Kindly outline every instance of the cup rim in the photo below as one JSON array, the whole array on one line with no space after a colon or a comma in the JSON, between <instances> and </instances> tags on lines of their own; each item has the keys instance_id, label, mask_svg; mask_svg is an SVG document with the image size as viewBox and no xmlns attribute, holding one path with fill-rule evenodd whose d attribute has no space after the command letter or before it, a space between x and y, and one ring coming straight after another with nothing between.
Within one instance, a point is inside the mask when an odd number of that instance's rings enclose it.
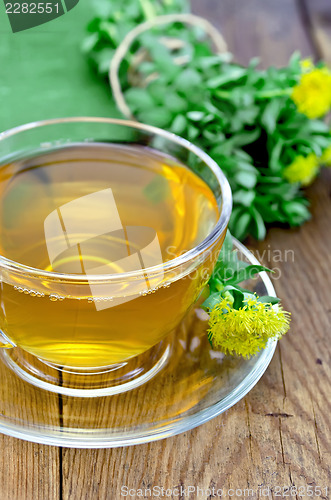
<instances>
[{"instance_id":1,"label":"cup rim","mask_svg":"<svg viewBox=\"0 0 331 500\"><path fill-rule=\"evenodd\" d=\"M229 183L221 169L215 161L204 151L187 140L171 132L166 131L154 126L148 125L131 120L112 118L79 116L42 120L36 121L17 126L0 133L0 142L10 137L26 131L50 125L79 122L84 123L102 123L133 128L151 133L165 138L189 150L203 161L214 174L220 186L222 193L222 204L218 221L206 238L193 248L179 256L162 264L138 270L121 273L98 275L88 274L88 281L101 282L126 279L139 277L145 274L152 275L160 271L164 272L178 267L188 262L201 254L211 245L217 240L218 236L226 230L230 218L232 207L232 195ZM62 281L86 282L86 275L70 274L51 271L46 271L19 263L5 257L0 254L0 268L39 278Z\"/></svg>"}]
</instances>

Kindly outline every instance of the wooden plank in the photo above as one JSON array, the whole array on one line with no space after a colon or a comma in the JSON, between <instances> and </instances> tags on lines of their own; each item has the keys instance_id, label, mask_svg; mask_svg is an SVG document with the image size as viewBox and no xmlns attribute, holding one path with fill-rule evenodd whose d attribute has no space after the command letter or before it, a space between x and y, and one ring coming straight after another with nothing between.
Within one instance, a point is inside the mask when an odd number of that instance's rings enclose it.
<instances>
[{"instance_id":1,"label":"wooden plank","mask_svg":"<svg viewBox=\"0 0 331 500\"><path fill-rule=\"evenodd\" d=\"M11 437L0 435L0 479L1 489L0 496L1 500L58 500L60 496L59 453L59 448L40 445L23 441Z\"/></svg>"},{"instance_id":2,"label":"wooden plank","mask_svg":"<svg viewBox=\"0 0 331 500\"><path fill-rule=\"evenodd\" d=\"M308 28L310 31L312 37L318 48L319 56L323 58L331 66L331 49L330 51L331 43L331 5L329 0L304 0L302 4L306 10L308 21Z\"/></svg>"},{"instance_id":3,"label":"wooden plank","mask_svg":"<svg viewBox=\"0 0 331 500\"><path fill-rule=\"evenodd\" d=\"M58 448L39 445L19 440L11 437L0 435L0 500L47 500L58 500L60 492L60 452ZM11 371L1 359L0 362L0 402L1 424L18 428L23 427L26 432L45 423L50 426L59 424L58 405L58 395L41 390L22 380Z\"/></svg>"},{"instance_id":4,"label":"wooden plank","mask_svg":"<svg viewBox=\"0 0 331 500\"><path fill-rule=\"evenodd\" d=\"M294 51L299 50L305 57L315 54L315 50L307 33L301 22L301 17L295 0L251 0L247 1L239 0L192 0L193 9L195 13L208 18L221 31L227 42L229 51L233 53L236 61L246 65L250 59L257 56L261 58L261 65L265 67L269 65L281 66L286 64Z\"/></svg>"},{"instance_id":5,"label":"wooden plank","mask_svg":"<svg viewBox=\"0 0 331 500\"><path fill-rule=\"evenodd\" d=\"M167 488L195 486L202 488L244 489L253 488L254 494L250 498L258 498L258 492L270 490L277 494L277 487L286 488L293 486L306 490L307 486L327 487L329 483L329 470L330 437L327 431L329 410L327 394L330 374L330 350L328 338L327 296L327 286L328 249L331 243L328 231L330 220L329 195L331 172L324 172L322 176L308 192L312 201L313 220L300 229L285 232L281 229L272 229L265 242L254 245L256 254L268 265L279 267L281 278L275 282L279 295L283 298L284 306L292 311L293 321L291 332L283 339L271 364L263 378L244 400L223 415L198 428L171 439L135 447L110 450L63 450L64 484L64 498L77 499L98 499L119 498L122 485L133 489L157 486ZM279 255L285 256L288 250L294 251L287 260L276 262ZM313 260L312 255L320 255L319 259ZM279 249L281 254L272 252Z\"/></svg>"},{"instance_id":6,"label":"wooden plank","mask_svg":"<svg viewBox=\"0 0 331 500\"><path fill-rule=\"evenodd\" d=\"M329 355L327 310L330 234L330 211L329 200L330 172L326 172L308 191L312 201L313 220L299 230L272 229L263 243L250 242L267 264L270 251L280 249L283 262L276 263L281 272L281 278L275 282L278 293L284 300L284 307L292 311L293 321L291 332L281 343L267 372L245 399L221 416L198 428L167 440L134 447L109 450L63 450L63 497L75 500L120 498L121 486L126 485L131 488L191 486L240 489L253 488L255 493L249 498L261 497L261 488L271 488L269 499L275 492L275 487L304 486L329 486L327 462L330 445L327 430L328 410L326 406L329 371ZM252 56L261 55L264 65L284 65L294 50L300 49L304 56L316 53L309 37L300 23L301 17L294 1L252 0L245 2L241 0L193 0L194 11L209 18L222 29L231 50L240 62L246 63ZM294 262L284 259L285 251L293 248Z\"/></svg>"},{"instance_id":7,"label":"wooden plank","mask_svg":"<svg viewBox=\"0 0 331 500\"><path fill-rule=\"evenodd\" d=\"M321 178L308 191L312 204L313 219L302 228L285 233L280 229L272 228L266 241L256 247L262 252L269 243L270 248L280 250L282 257L288 249L293 250L293 257L282 263L266 262L270 267L279 267L282 277L274 283L279 295L283 300L284 306L293 312L291 333L279 344L280 368L283 384L283 401L278 397L279 411L272 412L279 425L279 437L281 441L283 465L287 468L288 476L287 486L293 484L304 487L308 484L315 486L328 486L330 479L330 461L331 439L328 431L330 408L330 376L329 311L329 299L327 295L328 281L327 275L330 264L329 249L331 245L331 236L327 229L330 225L330 193L331 171L324 171Z\"/></svg>"}]
</instances>

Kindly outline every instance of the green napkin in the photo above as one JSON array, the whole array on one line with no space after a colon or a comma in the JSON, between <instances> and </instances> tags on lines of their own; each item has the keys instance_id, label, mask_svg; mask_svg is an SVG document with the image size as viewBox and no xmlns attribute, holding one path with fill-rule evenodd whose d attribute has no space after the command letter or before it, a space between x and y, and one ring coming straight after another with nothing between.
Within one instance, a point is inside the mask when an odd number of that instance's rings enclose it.
<instances>
[{"instance_id":1,"label":"green napkin","mask_svg":"<svg viewBox=\"0 0 331 500\"><path fill-rule=\"evenodd\" d=\"M50 118L70 116L94 116L119 117L109 89L102 85L88 65L80 50L80 44L84 37L85 26L92 17L92 0L81 0L75 8L60 17L40 26L16 33L12 33L9 21L5 11L4 2L0 3L0 132L26 122Z\"/></svg>"}]
</instances>

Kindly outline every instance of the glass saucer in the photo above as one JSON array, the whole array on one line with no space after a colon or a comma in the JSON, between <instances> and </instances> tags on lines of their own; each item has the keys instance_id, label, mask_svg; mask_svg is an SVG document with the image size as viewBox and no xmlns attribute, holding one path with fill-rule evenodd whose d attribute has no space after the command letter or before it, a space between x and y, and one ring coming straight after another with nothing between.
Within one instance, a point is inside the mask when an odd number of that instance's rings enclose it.
<instances>
[{"instance_id":1,"label":"glass saucer","mask_svg":"<svg viewBox=\"0 0 331 500\"><path fill-rule=\"evenodd\" d=\"M0 432L12 436L37 443L76 448L105 448L140 444L172 436L189 430L219 415L235 404L248 393L264 373L272 358L276 347L276 342L270 342L264 350L249 360L227 356L210 348L206 333L207 324L206 315L201 309L193 309L178 329L165 340L169 353L162 369L146 382L138 387L123 393L91 398L57 394L37 387L22 379L11 370L6 362L3 353L0 359ZM260 294L275 296L275 291L267 273L261 273L257 277L244 285ZM254 264L259 264L254 256L239 242L235 241L235 246L241 259Z\"/></svg>"}]
</instances>

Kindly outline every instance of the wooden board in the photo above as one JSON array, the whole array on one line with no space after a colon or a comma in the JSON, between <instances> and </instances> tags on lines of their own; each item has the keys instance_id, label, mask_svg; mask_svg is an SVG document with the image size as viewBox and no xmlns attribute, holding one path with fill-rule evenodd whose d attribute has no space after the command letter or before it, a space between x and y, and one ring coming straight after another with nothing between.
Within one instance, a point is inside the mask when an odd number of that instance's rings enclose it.
<instances>
[{"instance_id":1,"label":"wooden board","mask_svg":"<svg viewBox=\"0 0 331 500\"><path fill-rule=\"evenodd\" d=\"M140 446L107 450L86 450L60 449L26 443L9 437L0 437L1 500L83 500L100 500L119 499L123 484L135 489L157 486L168 488L195 486L201 488L244 489L253 488L252 498L262 497L261 488L272 488L268 497L277 498L277 487L301 486L322 487L330 486L330 433L328 429L330 409L329 405L330 395L330 288L329 281L331 232L330 197L330 171L325 171L322 176L308 191L312 206L313 219L301 228L296 230L272 229L263 243L248 242L266 264L279 267L282 277L274 283L278 293L283 299L284 307L292 311L293 319L291 331L281 342L269 368L261 380L245 399L224 414L198 428L171 439ZM208 18L221 29L238 61L245 63L253 56L261 55L263 65L284 65L294 50L299 49L304 56L324 54L325 58L330 58L331 48L329 33L331 6L328 0L297 0L194 0L194 11ZM281 250L282 257L288 249L294 251L294 261L275 262L274 250Z\"/></svg>"},{"instance_id":2,"label":"wooden board","mask_svg":"<svg viewBox=\"0 0 331 500\"><path fill-rule=\"evenodd\" d=\"M300 229L294 230L272 229L264 242L249 246L268 266L280 268L281 278L274 282L278 293L283 299L284 307L291 310L293 316L291 332L280 343L270 367L261 380L245 399L224 414L199 428L167 440L130 448L107 450L63 450L63 499L97 499L120 498L121 486L127 486L133 489L153 487L174 488L179 485L204 488L241 489L253 488L254 494L249 498L257 498L270 487L269 499L281 489L295 486L307 492L307 487L327 487L330 483L330 434L328 430L330 409L330 343L328 270L330 266L329 253L331 243L330 230L330 192L331 172L327 171L308 191L312 204L313 220ZM280 250L284 259L286 250L293 250L284 262L277 262L279 255L275 250Z\"/></svg>"},{"instance_id":3,"label":"wooden board","mask_svg":"<svg viewBox=\"0 0 331 500\"><path fill-rule=\"evenodd\" d=\"M173 488L179 485L188 486L243 489L254 488L254 495L250 497L258 498L260 488L272 488L275 495L278 487L285 488L294 485L305 488L309 485L325 487L330 484L328 465L330 446L327 429L327 391L330 386L327 303L328 250L331 244L330 233L330 171L309 190L312 202L313 220L299 230L272 229L263 244L250 243L250 248L268 256L268 251L280 249L283 256L286 249L294 249L294 262L278 262L282 276L274 283L280 296L284 298L284 306L293 312L292 332L280 343L271 365L262 379L246 398L225 414L198 428L168 440L132 448L92 451L64 450L63 460L64 474L64 498L120 498L121 486L126 485L133 489L157 486ZM286 0L278 1L205 0L193 2L195 12L206 16L220 28L237 60L245 64L252 56L261 55L263 65L273 64L278 65L286 64L293 51L299 49L304 56L316 55L317 50L302 21L302 13L295 2ZM315 289L307 294L310 285Z\"/></svg>"},{"instance_id":4,"label":"wooden board","mask_svg":"<svg viewBox=\"0 0 331 500\"><path fill-rule=\"evenodd\" d=\"M299 50L305 57L315 54L315 48L311 42L310 36L302 21L301 10L296 6L301 4L293 0L251 0L247 1L239 0L193 0L192 3L194 12L209 19L222 33L228 45L229 51L234 54L235 60L246 65L252 57L260 57L262 66L267 66L271 65L280 66L287 64L289 58L295 50Z\"/></svg>"},{"instance_id":5,"label":"wooden board","mask_svg":"<svg viewBox=\"0 0 331 500\"><path fill-rule=\"evenodd\" d=\"M303 7L303 17L306 22L307 29L311 36L311 38L317 49L317 55L325 60L331 66L331 11L330 2L327 0L306 0L302 3Z\"/></svg>"},{"instance_id":6,"label":"wooden board","mask_svg":"<svg viewBox=\"0 0 331 500\"><path fill-rule=\"evenodd\" d=\"M43 500L47 499L54 500L60 498L61 482L60 478L59 457L60 451L57 447L52 447L30 443L6 436L0 435L1 463L0 474L0 485L1 483L0 496L1 500Z\"/></svg>"}]
</instances>

